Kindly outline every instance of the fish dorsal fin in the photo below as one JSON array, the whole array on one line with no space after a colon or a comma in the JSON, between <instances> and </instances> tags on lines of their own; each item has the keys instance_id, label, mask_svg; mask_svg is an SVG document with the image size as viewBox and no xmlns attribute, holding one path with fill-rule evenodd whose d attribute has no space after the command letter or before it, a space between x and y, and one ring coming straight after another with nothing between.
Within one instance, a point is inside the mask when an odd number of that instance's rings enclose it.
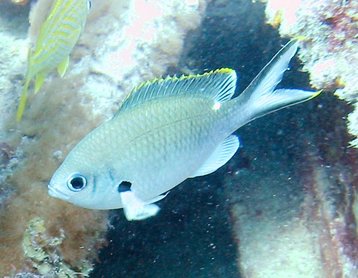
<instances>
[{"instance_id":1,"label":"fish dorsal fin","mask_svg":"<svg viewBox=\"0 0 358 278\"><path fill-rule=\"evenodd\" d=\"M232 157L236 152L240 145L238 137L234 135L231 135L225 139L221 144L219 144L207 160L203 164L200 168L195 171L191 176L191 178L206 175L215 172L219 168L227 163Z\"/></svg>"},{"instance_id":2,"label":"fish dorsal fin","mask_svg":"<svg viewBox=\"0 0 358 278\"><path fill-rule=\"evenodd\" d=\"M174 96L189 95L193 97L200 97L213 99L216 102L224 102L230 99L235 92L236 82L236 74L234 70L226 68L222 68L217 70L198 75L190 75L178 77L168 77L161 79L156 79L152 81L148 81L141 84L132 91L123 103L118 112L120 112L134 107L145 102L169 96Z\"/></svg>"}]
</instances>

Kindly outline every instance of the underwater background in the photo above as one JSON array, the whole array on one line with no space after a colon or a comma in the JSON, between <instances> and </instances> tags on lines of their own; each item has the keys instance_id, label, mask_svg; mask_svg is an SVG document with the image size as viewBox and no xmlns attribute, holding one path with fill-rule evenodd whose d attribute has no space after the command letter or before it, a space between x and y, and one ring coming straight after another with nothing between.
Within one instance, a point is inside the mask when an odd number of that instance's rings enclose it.
<instances>
[{"instance_id":1,"label":"underwater background","mask_svg":"<svg viewBox=\"0 0 358 278\"><path fill-rule=\"evenodd\" d=\"M1 114L0 155L1 177L0 254L0 276L5 277L108 277L356 277L358 261L357 221L358 217L358 158L355 137L357 119L354 108L357 102L357 72L351 70L357 63L357 4L353 1L319 1L314 5L309 1L293 1L290 6L299 8L295 25L284 17L290 14L282 1L215 0L211 1L116 1L93 1L86 27L71 56L69 70L62 79L55 74L48 76L39 94L29 96L29 105L20 124L15 119L16 109L26 70L26 50L30 36L28 16L31 9L32 26L36 26L36 18L46 1L20 1L0 0L0 62L0 110ZM290 37L305 36L299 55L294 58L280 85L285 88L324 89L323 93L312 101L282 110L248 124L237 131L242 145L233 158L215 173L186 181L172 190L166 198L159 202L161 209L158 215L144 221L128 222L121 210L102 212L85 210L49 197L46 192L48 181L69 150L89 131L114 113L127 93L142 81L165 75L196 74L223 67L234 68L238 74L237 93L241 92ZM320 24L309 20L299 14L320 20ZM156 11L151 19L148 11ZM340 72L332 73L332 68L338 68Z\"/></svg>"}]
</instances>

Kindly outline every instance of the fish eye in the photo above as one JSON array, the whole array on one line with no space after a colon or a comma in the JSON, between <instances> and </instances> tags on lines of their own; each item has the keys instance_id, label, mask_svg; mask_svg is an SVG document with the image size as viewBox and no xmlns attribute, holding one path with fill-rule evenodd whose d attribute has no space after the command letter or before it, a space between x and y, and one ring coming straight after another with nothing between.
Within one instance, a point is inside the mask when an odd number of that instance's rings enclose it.
<instances>
[{"instance_id":1,"label":"fish eye","mask_svg":"<svg viewBox=\"0 0 358 278\"><path fill-rule=\"evenodd\" d=\"M69 178L67 181L67 187L72 191L76 192L80 191L84 189L87 183L87 181L85 177L80 174L76 173L69 177Z\"/></svg>"}]
</instances>

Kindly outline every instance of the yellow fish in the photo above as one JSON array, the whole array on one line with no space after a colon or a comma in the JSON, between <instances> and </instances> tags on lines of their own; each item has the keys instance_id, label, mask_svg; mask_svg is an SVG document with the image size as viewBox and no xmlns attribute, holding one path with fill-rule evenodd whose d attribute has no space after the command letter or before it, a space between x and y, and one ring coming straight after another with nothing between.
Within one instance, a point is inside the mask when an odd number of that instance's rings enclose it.
<instances>
[{"instance_id":1,"label":"yellow fish","mask_svg":"<svg viewBox=\"0 0 358 278\"><path fill-rule=\"evenodd\" d=\"M26 104L28 88L31 81L35 78L35 93L37 93L43 84L45 76L52 70L57 67L57 70L60 76L63 77L68 67L69 61L69 56L73 48L77 42L84 27L90 6L90 0L55 0L49 15L41 27L35 46L29 50L28 59L28 65L25 82L21 95L19 106L17 112L17 121L21 120Z\"/></svg>"}]
</instances>

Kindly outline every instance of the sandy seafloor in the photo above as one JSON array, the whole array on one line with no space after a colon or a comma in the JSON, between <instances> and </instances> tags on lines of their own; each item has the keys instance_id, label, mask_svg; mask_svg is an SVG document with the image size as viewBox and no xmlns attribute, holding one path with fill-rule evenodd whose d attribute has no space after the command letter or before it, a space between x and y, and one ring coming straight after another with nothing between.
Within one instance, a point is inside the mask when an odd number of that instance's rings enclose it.
<instances>
[{"instance_id":1,"label":"sandy seafloor","mask_svg":"<svg viewBox=\"0 0 358 278\"><path fill-rule=\"evenodd\" d=\"M161 278L198 277L206 278L265 277L257 274L250 276L248 269L257 263L257 272L269 265L258 253L265 246L271 248L267 241L287 236L279 233L286 224L291 230L296 228L292 219L299 218L306 192L302 183L305 167L311 163L307 157L315 153L326 168L345 153L349 138L344 128L344 117L350 107L330 94L323 94L315 100L280 111L255 121L237 131L243 146L229 163L211 175L188 180L176 188L163 200L158 203L161 209L156 217L141 222L127 222L121 210L110 211L111 226L107 235L108 245L101 250L90 277L148 277ZM170 74L185 72L197 73L223 67L230 67L238 72L238 92L242 91L277 51L287 40L280 38L274 29L263 23L263 7L252 9L251 3L239 6L232 1L228 4L223 1L213 1L207 9L205 18L200 28L187 37L185 49L177 68L168 69ZM294 58L291 69L285 76L282 86L296 88L309 88L307 75L299 70L300 64ZM302 252L295 257L287 252L287 259L301 263L302 255L315 253L305 250L310 247L305 234L300 240L290 234L287 241L300 246ZM310 272L303 266L302 274L294 262L291 270L286 269L288 277L325 277L321 275L307 276L303 273L325 273L322 269L315 269ZM286 256L285 252L289 245L272 251L272 256ZM303 265L317 262L315 257L302 262ZM301 224L298 220L296 237L302 232L299 228ZM245 13L250 13L250 17L245 17ZM348 164L347 171L352 170ZM277 263L273 258L271 264ZM286 277L282 276L265 276L270 277ZM255 262L259 257L260 263Z\"/></svg>"}]
</instances>

